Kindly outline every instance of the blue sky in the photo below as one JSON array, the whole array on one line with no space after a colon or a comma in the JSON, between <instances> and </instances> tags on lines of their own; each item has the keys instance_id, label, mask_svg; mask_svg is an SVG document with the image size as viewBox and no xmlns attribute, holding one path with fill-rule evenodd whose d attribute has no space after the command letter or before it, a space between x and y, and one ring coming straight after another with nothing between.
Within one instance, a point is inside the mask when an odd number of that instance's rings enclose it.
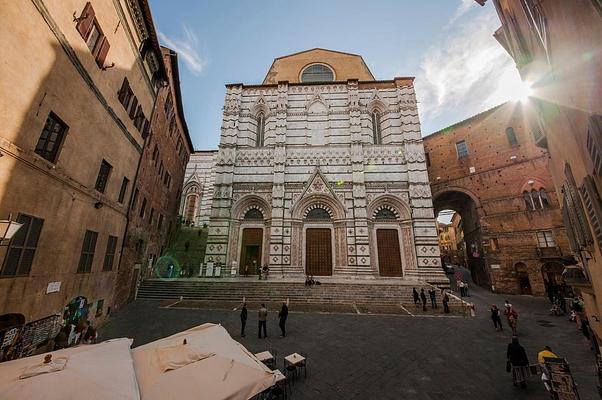
<instances>
[{"instance_id":1,"label":"blue sky","mask_svg":"<svg viewBox=\"0 0 602 400\"><path fill-rule=\"evenodd\" d=\"M318 0L293 1L289 0L149 0L161 44L178 51L184 107L190 134L197 150L218 148L225 84L240 82L250 84L261 83L274 58L307 49L318 47L361 54L376 79L391 79L396 76L414 76L422 125L423 136L436 131L509 99L520 89L520 80L511 60L491 35L500 24L492 5L481 7L472 0Z\"/></svg>"}]
</instances>

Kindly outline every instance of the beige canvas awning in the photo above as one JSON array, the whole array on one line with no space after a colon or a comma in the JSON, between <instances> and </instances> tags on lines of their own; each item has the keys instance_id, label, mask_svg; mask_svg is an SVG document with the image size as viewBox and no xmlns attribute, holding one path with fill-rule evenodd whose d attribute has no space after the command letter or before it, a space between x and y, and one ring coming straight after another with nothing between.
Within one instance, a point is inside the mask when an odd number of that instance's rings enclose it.
<instances>
[{"instance_id":1,"label":"beige canvas awning","mask_svg":"<svg viewBox=\"0 0 602 400\"><path fill-rule=\"evenodd\" d=\"M175 335L132 349L134 365L142 400L185 400L189 399L218 400L246 400L275 384L275 375L240 344L234 341L223 326L207 323Z\"/></svg>"},{"instance_id":2,"label":"beige canvas awning","mask_svg":"<svg viewBox=\"0 0 602 400\"><path fill-rule=\"evenodd\" d=\"M55 400L77 400L82 399L93 400L97 399L134 400L140 399L130 348L132 339L115 339L95 345L84 345L6 362L0 364L0 399ZM43 360L46 354L51 354L57 365L64 364L64 368L55 372L43 373L23 379L18 378L27 372L36 371L37 367L41 373L44 369Z\"/></svg>"}]
</instances>

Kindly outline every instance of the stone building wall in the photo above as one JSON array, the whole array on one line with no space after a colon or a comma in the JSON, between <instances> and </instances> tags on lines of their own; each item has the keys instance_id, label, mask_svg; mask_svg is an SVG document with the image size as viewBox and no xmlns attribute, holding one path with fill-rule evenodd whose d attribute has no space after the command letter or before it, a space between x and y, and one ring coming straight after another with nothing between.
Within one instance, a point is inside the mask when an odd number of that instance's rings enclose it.
<instances>
[{"instance_id":1,"label":"stone building wall","mask_svg":"<svg viewBox=\"0 0 602 400\"><path fill-rule=\"evenodd\" d=\"M357 81L305 84L280 84L259 86L229 85L227 89L207 250L205 261L224 264L240 263L242 232L245 227L255 227L264 230L260 265L268 265L276 276L301 276L305 274L306 229L321 225L332 231L332 275L344 277L375 277L379 275L377 256L376 229L386 227L397 230L404 276L425 279L441 284L447 283L440 265L437 237L412 80L407 78L400 78L393 81ZM374 144L370 110L381 112L382 144ZM256 147L259 115L266 116L265 146ZM328 223L307 220L308 213L314 208L322 208L328 215ZM396 216L390 221L377 221L374 216L385 207ZM258 209L263 217L262 221L247 221L244 216L252 208Z\"/></svg>"},{"instance_id":2,"label":"stone building wall","mask_svg":"<svg viewBox=\"0 0 602 400\"><path fill-rule=\"evenodd\" d=\"M129 300L133 299L140 278L151 276L153 262L162 256L172 230L176 225L184 175L189 156L193 149L183 112L180 89L177 54L172 50L162 47L162 55L167 74L166 85L159 90L152 114L149 134L146 138L142 156L134 185L134 195L131 200L129 211L129 223L116 285L115 306L119 307Z\"/></svg>"},{"instance_id":3,"label":"stone building wall","mask_svg":"<svg viewBox=\"0 0 602 400\"><path fill-rule=\"evenodd\" d=\"M519 281L521 269L526 268L532 293L538 295L545 294L543 264L558 262L560 257L569 253L568 241L564 228L556 192L548 166L548 154L536 146L527 128L522 102L509 102L426 137L424 143L430 164L428 169L434 200L435 208L437 212L450 206L461 214L464 234L479 230L479 239L467 240L467 251L470 265L472 250L476 247L480 259L484 261L490 285L498 292L509 293L521 293ZM544 208L531 209L525 202L524 191L545 189L549 204ZM467 223L470 218L465 213L468 208L453 202L454 193L473 203L476 209L475 224ZM555 245L551 248L540 249L536 233L550 231ZM468 155L462 159L458 157L457 144L464 140L468 148ZM511 142L507 131L510 127L517 142Z\"/></svg>"},{"instance_id":4,"label":"stone building wall","mask_svg":"<svg viewBox=\"0 0 602 400\"><path fill-rule=\"evenodd\" d=\"M140 55L140 38L149 37L149 17L142 1L111 2L72 0L56 2L37 0L4 2L0 8L0 36L3 40L3 62L0 66L0 117L2 121L0 132L0 219L37 218L35 224L21 230L13 241L1 247L0 313L23 313L27 322L54 314L62 314L64 306L77 296L84 296L90 306L90 318L104 318L113 304L114 288L126 223L127 203L132 185L127 186L122 200L120 194L124 177L133 182L143 146L143 132L152 110L156 88L153 77L161 73L157 61L159 44L150 40L145 58ZM62 139L55 143L56 156L35 152L49 117L68 126ZM135 122L119 101L118 93L126 76L138 101L135 113L139 117ZM82 264L82 250L87 229L97 233L93 254ZM85 37L90 31L83 28L93 17L102 34L95 46L87 46ZM111 167L104 190L96 190L100 166L104 159ZM110 235L116 238L113 255L108 254ZM18 246L27 237L27 249ZM9 271L16 261L20 270Z\"/></svg>"},{"instance_id":5,"label":"stone building wall","mask_svg":"<svg viewBox=\"0 0 602 400\"><path fill-rule=\"evenodd\" d=\"M206 151L198 151L191 154L190 159L187 165L183 185L183 193L180 203L179 214L182 218L185 224L190 224L198 227L209 223L213 198L213 187L215 179L215 169L218 150L208 150Z\"/></svg>"}]
</instances>

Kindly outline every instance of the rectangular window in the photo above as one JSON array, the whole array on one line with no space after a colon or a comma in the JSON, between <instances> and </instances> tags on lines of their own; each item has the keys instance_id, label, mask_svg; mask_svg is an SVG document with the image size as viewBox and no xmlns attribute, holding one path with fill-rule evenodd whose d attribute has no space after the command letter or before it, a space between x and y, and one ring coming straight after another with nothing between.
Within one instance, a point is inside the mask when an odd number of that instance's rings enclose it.
<instances>
[{"instance_id":1,"label":"rectangular window","mask_svg":"<svg viewBox=\"0 0 602 400\"><path fill-rule=\"evenodd\" d=\"M68 126L51 111L47 118L43 129L35 149L35 153L52 163L56 163L59 150L63 142Z\"/></svg>"},{"instance_id":2,"label":"rectangular window","mask_svg":"<svg viewBox=\"0 0 602 400\"><path fill-rule=\"evenodd\" d=\"M30 272L44 220L39 218L24 214L19 214L16 221L23 224L10 241L0 276L27 276Z\"/></svg>"},{"instance_id":3,"label":"rectangular window","mask_svg":"<svg viewBox=\"0 0 602 400\"><path fill-rule=\"evenodd\" d=\"M490 238L490 250L495 251L499 249L499 245L498 238L496 237L492 237L494 238Z\"/></svg>"},{"instance_id":4,"label":"rectangular window","mask_svg":"<svg viewBox=\"0 0 602 400\"><path fill-rule=\"evenodd\" d=\"M146 198L143 198L140 211L139 214L140 218L144 218L147 202Z\"/></svg>"},{"instance_id":5,"label":"rectangular window","mask_svg":"<svg viewBox=\"0 0 602 400\"><path fill-rule=\"evenodd\" d=\"M569 164L565 164L565 182L562 188L563 198L563 204L566 208L568 212L569 225L565 225L567 231L571 229L579 249L587 246L592 243L592 239L591 232L587 223L584 209L580 200L572 171Z\"/></svg>"},{"instance_id":6,"label":"rectangular window","mask_svg":"<svg viewBox=\"0 0 602 400\"><path fill-rule=\"evenodd\" d=\"M95 20L92 23L91 30L88 36L86 43L89 49L92 53L94 53L102 38L102 34Z\"/></svg>"},{"instance_id":7,"label":"rectangular window","mask_svg":"<svg viewBox=\"0 0 602 400\"><path fill-rule=\"evenodd\" d=\"M588 124L588 128L586 146L587 149L594 167L594 173L602 178L602 115L592 115L589 119Z\"/></svg>"},{"instance_id":8,"label":"rectangular window","mask_svg":"<svg viewBox=\"0 0 602 400\"><path fill-rule=\"evenodd\" d=\"M123 203L127 190L129 183L129 179L126 177L124 177L122 183L119 195L118 200L119 203Z\"/></svg>"},{"instance_id":9,"label":"rectangular window","mask_svg":"<svg viewBox=\"0 0 602 400\"><path fill-rule=\"evenodd\" d=\"M129 116L133 121L136 115L138 104L138 100L136 96L134 94L133 98L129 111Z\"/></svg>"},{"instance_id":10,"label":"rectangular window","mask_svg":"<svg viewBox=\"0 0 602 400\"><path fill-rule=\"evenodd\" d=\"M467 157L469 153L468 150L467 144L465 140L461 140L463 141L456 142L456 145L457 155L459 159Z\"/></svg>"},{"instance_id":11,"label":"rectangular window","mask_svg":"<svg viewBox=\"0 0 602 400\"><path fill-rule=\"evenodd\" d=\"M540 248L544 248L555 247L556 245L554 240L553 237L552 231L540 231L536 233L537 235L538 245Z\"/></svg>"},{"instance_id":12,"label":"rectangular window","mask_svg":"<svg viewBox=\"0 0 602 400\"><path fill-rule=\"evenodd\" d=\"M85 234L84 240L82 245L82 249L77 271L79 273L87 273L91 272L92 266L98 234L97 232L87 230Z\"/></svg>"},{"instance_id":13,"label":"rectangular window","mask_svg":"<svg viewBox=\"0 0 602 400\"><path fill-rule=\"evenodd\" d=\"M156 162L158 157L159 151L158 145L156 144L155 144L152 156L152 161L154 161L156 165Z\"/></svg>"},{"instance_id":14,"label":"rectangular window","mask_svg":"<svg viewBox=\"0 0 602 400\"><path fill-rule=\"evenodd\" d=\"M110 174L112 167L106 160L103 160L101 164L99 172L95 186L95 189L101 193L104 193Z\"/></svg>"},{"instance_id":15,"label":"rectangular window","mask_svg":"<svg viewBox=\"0 0 602 400\"><path fill-rule=\"evenodd\" d=\"M164 108L166 119L169 119L171 115L173 108L173 103L172 99L171 92L169 92L167 98L165 102Z\"/></svg>"},{"instance_id":16,"label":"rectangular window","mask_svg":"<svg viewBox=\"0 0 602 400\"><path fill-rule=\"evenodd\" d=\"M143 125L145 120L146 119L141 105L138 105L134 120L134 125L140 133L141 132L142 132Z\"/></svg>"},{"instance_id":17,"label":"rectangular window","mask_svg":"<svg viewBox=\"0 0 602 400\"><path fill-rule=\"evenodd\" d=\"M151 207L149 219L149 223L152 227L153 223L154 213L154 208Z\"/></svg>"},{"instance_id":18,"label":"rectangular window","mask_svg":"<svg viewBox=\"0 0 602 400\"><path fill-rule=\"evenodd\" d=\"M96 306L96 310L95 317L99 317L102 316L103 312L104 303L104 299L100 299L99 301L98 299Z\"/></svg>"},{"instance_id":19,"label":"rectangular window","mask_svg":"<svg viewBox=\"0 0 602 400\"><path fill-rule=\"evenodd\" d=\"M167 171L165 174L164 181L164 183L169 189L171 181L171 177L169 173Z\"/></svg>"},{"instance_id":20,"label":"rectangular window","mask_svg":"<svg viewBox=\"0 0 602 400\"><path fill-rule=\"evenodd\" d=\"M593 177L588 175L584 179L583 183L580 189L586 212L593 230L593 235L601 250L602 248L602 199L594 181Z\"/></svg>"},{"instance_id":21,"label":"rectangular window","mask_svg":"<svg viewBox=\"0 0 602 400\"><path fill-rule=\"evenodd\" d=\"M430 156L428 152L425 152L425 158L426 166L429 167L431 166Z\"/></svg>"},{"instance_id":22,"label":"rectangular window","mask_svg":"<svg viewBox=\"0 0 602 400\"><path fill-rule=\"evenodd\" d=\"M116 249L118 238L114 236L109 236L108 238L105 256L103 264L103 271L111 271L113 267L114 260Z\"/></svg>"},{"instance_id":23,"label":"rectangular window","mask_svg":"<svg viewBox=\"0 0 602 400\"><path fill-rule=\"evenodd\" d=\"M157 228L158 229L160 230L162 228L163 222L163 215L161 214L159 214Z\"/></svg>"},{"instance_id":24,"label":"rectangular window","mask_svg":"<svg viewBox=\"0 0 602 400\"><path fill-rule=\"evenodd\" d=\"M162 161L161 161L159 170L159 174L161 178L162 180L163 178L164 166Z\"/></svg>"},{"instance_id":25,"label":"rectangular window","mask_svg":"<svg viewBox=\"0 0 602 400\"><path fill-rule=\"evenodd\" d=\"M513 128L512 127L509 127L506 129L506 133L507 139L510 145L514 147L515 146L518 144L515 132Z\"/></svg>"},{"instance_id":26,"label":"rectangular window","mask_svg":"<svg viewBox=\"0 0 602 400\"><path fill-rule=\"evenodd\" d=\"M121 89L118 93L118 98L120 102L123 106L126 111L129 109L130 101L132 100L133 94L132 90L129 84L128 78L124 78Z\"/></svg>"},{"instance_id":27,"label":"rectangular window","mask_svg":"<svg viewBox=\"0 0 602 400\"><path fill-rule=\"evenodd\" d=\"M135 209L138 197L139 192L140 191L136 188L133 194L131 202L131 207L129 207L133 210Z\"/></svg>"}]
</instances>

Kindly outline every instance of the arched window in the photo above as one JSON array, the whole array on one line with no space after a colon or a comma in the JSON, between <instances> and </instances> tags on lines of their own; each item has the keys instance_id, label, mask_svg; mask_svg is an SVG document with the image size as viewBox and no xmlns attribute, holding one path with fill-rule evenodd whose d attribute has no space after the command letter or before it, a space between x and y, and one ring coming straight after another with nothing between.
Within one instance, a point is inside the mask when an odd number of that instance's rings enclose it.
<instances>
[{"instance_id":1,"label":"arched window","mask_svg":"<svg viewBox=\"0 0 602 400\"><path fill-rule=\"evenodd\" d=\"M260 113L257 118L257 132L256 147L262 147L264 146L265 124L265 115L262 113Z\"/></svg>"},{"instance_id":2,"label":"arched window","mask_svg":"<svg viewBox=\"0 0 602 400\"><path fill-rule=\"evenodd\" d=\"M309 66L304 69L301 75L301 82L305 83L310 82L330 82L334 81L334 72L328 67L322 64L314 64Z\"/></svg>"},{"instance_id":3,"label":"arched window","mask_svg":"<svg viewBox=\"0 0 602 400\"><path fill-rule=\"evenodd\" d=\"M391 210L387 208L382 208L376 213L375 218L377 220L392 220L396 219L396 217L395 213Z\"/></svg>"},{"instance_id":4,"label":"arched window","mask_svg":"<svg viewBox=\"0 0 602 400\"><path fill-rule=\"evenodd\" d=\"M381 144L382 142L380 118L381 119L380 113L376 110L375 109L372 113L372 120L373 138L374 144Z\"/></svg>"},{"instance_id":5,"label":"arched window","mask_svg":"<svg viewBox=\"0 0 602 400\"><path fill-rule=\"evenodd\" d=\"M548 197L545 188L540 188L539 192L539 196L542 208L549 208L550 206L549 198Z\"/></svg>"},{"instance_id":6,"label":"arched window","mask_svg":"<svg viewBox=\"0 0 602 400\"><path fill-rule=\"evenodd\" d=\"M331 218L329 214L325 209L321 208L315 208L313 209L307 213L306 219L321 220L328 220Z\"/></svg>"},{"instance_id":7,"label":"arched window","mask_svg":"<svg viewBox=\"0 0 602 400\"><path fill-rule=\"evenodd\" d=\"M245 213L244 218L246 220L261 220L264 218L262 213L259 209L255 208L251 208L253 209L250 209Z\"/></svg>"},{"instance_id":8,"label":"arched window","mask_svg":"<svg viewBox=\"0 0 602 400\"><path fill-rule=\"evenodd\" d=\"M535 210L535 204L533 200L533 198L530 192L526 191L524 191L523 194L523 198L525 202L527 210Z\"/></svg>"}]
</instances>

